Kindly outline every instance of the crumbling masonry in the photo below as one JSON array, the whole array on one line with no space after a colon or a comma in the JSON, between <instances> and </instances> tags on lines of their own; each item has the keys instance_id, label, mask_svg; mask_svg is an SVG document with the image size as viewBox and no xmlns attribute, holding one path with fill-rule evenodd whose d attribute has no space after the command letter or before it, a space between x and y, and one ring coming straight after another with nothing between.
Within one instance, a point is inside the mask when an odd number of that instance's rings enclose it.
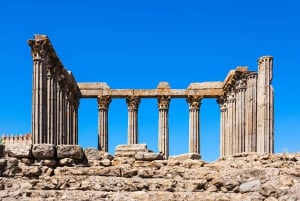
<instances>
[{"instance_id":1,"label":"crumbling masonry","mask_svg":"<svg viewBox=\"0 0 300 201\"><path fill-rule=\"evenodd\" d=\"M156 98L158 102L159 121L158 126L159 137L158 142L158 149L167 159L169 154L168 110L171 99L178 98L186 98L189 108L189 153L200 154L200 121L199 117L201 101L204 98L217 98L221 113L220 134L220 144L221 156L225 156L243 152L272 153L274 148L274 110L273 89L271 85L273 66L273 59L269 56L261 57L258 61L258 72L248 71L247 67L238 67L234 70L231 70L223 82L213 82L191 83L187 89L171 89L167 82L161 82L156 89L111 89L105 82L93 83L77 83L71 72L66 70L56 54L49 39L44 35L35 35L34 40L29 40L33 61L32 113L32 135L34 144L48 143L57 145L62 144L78 144L78 109L80 98L97 98L99 115L98 126L98 150L108 151L108 111L110 102L115 98L125 98L128 108L128 144L138 144L138 107L142 98Z\"/></svg>"}]
</instances>

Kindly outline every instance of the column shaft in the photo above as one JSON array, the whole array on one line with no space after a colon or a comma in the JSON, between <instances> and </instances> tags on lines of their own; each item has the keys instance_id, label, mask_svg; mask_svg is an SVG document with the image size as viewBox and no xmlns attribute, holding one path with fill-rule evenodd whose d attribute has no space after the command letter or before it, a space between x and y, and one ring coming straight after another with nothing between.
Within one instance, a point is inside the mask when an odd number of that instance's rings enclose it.
<instances>
[{"instance_id":1,"label":"column shaft","mask_svg":"<svg viewBox=\"0 0 300 201\"><path fill-rule=\"evenodd\" d=\"M98 149L101 150L108 152L108 108L111 101L111 100L110 96L101 96L99 97L98 98Z\"/></svg>"},{"instance_id":2,"label":"column shaft","mask_svg":"<svg viewBox=\"0 0 300 201\"><path fill-rule=\"evenodd\" d=\"M189 104L189 152L191 153L195 153L200 154L200 131L199 118L199 114L200 102L202 97L193 96L189 96L187 99L187 101Z\"/></svg>"},{"instance_id":3,"label":"column shaft","mask_svg":"<svg viewBox=\"0 0 300 201\"><path fill-rule=\"evenodd\" d=\"M138 106L140 102L140 101L139 97L135 96L129 96L126 98L126 102L128 106L128 144L137 144L138 142Z\"/></svg>"},{"instance_id":4,"label":"column shaft","mask_svg":"<svg viewBox=\"0 0 300 201\"><path fill-rule=\"evenodd\" d=\"M161 153L166 157L164 158L168 158L169 154L169 135L168 116L168 111L170 99L172 97L168 96L159 96L158 99L159 117L159 130L158 149L160 153Z\"/></svg>"},{"instance_id":5,"label":"column shaft","mask_svg":"<svg viewBox=\"0 0 300 201\"><path fill-rule=\"evenodd\" d=\"M271 85L272 77L273 65L273 61L272 57L266 56L259 59L258 63L258 67L257 92L257 135L258 133L257 140L257 151L260 153L274 153L273 139L274 141L274 116L273 93L273 89Z\"/></svg>"},{"instance_id":6,"label":"column shaft","mask_svg":"<svg viewBox=\"0 0 300 201\"><path fill-rule=\"evenodd\" d=\"M255 73L251 73L247 78L247 82L246 99L246 117L245 123L246 121L245 128L245 151L248 152L256 152L257 150L257 101L256 103L257 97L257 90L256 92L257 86L257 76Z\"/></svg>"}]
</instances>

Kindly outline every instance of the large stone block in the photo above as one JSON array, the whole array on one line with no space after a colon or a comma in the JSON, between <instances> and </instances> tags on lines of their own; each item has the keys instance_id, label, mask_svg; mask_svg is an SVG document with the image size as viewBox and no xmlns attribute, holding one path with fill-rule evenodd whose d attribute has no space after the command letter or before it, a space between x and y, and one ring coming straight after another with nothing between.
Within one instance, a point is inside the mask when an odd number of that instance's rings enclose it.
<instances>
[{"instance_id":1,"label":"large stone block","mask_svg":"<svg viewBox=\"0 0 300 201\"><path fill-rule=\"evenodd\" d=\"M135 155L139 152L148 152L147 145L145 144L129 144L127 145L118 145L115 150L115 156L120 157L135 157Z\"/></svg>"},{"instance_id":2,"label":"large stone block","mask_svg":"<svg viewBox=\"0 0 300 201\"><path fill-rule=\"evenodd\" d=\"M58 159L69 158L82 160L84 157L84 153L82 147L81 147L77 145L58 145L57 148L57 157Z\"/></svg>"},{"instance_id":3,"label":"large stone block","mask_svg":"<svg viewBox=\"0 0 300 201\"><path fill-rule=\"evenodd\" d=\"M90 148L86 148L84 151L85 155L88 160L100 160L102 159L102 155L97 149L89 147Z\"/></svg>"},{"instance_id":4,"label":"large stone block","mask_svg":"<svg viewBox=\"0 0 300 201\"><path fill-rule=\"evenodd\" d=\"M159 153L147 152L139 152L135 155L135 159L137 160L146 161L161 160L163 159L163 155Z\"/></svg>"},{"instance_id":5,"label":"large stone block","mask_svg":"<svg viewBox=\"0 0 300 201\"><path fill-rule=\"evenodd\" d=\"M34 144L32 148L32 154L34 158L41 159L51 159L55 157L55 146L52 144Z\"/></svg>"},{"instance_id":6,"label":"large stone block","mask_svg":"<svg viewBox=\"0 0 300 201\"><path fill-rule=\"evenodd\" d=\"M6 145L5 148L5 153L9 154L8 155L8 156L18 158L27 158L31 157L31 151L32 145L21 143L16 143L18 144L14 144Z\"/></svg>"},{"instance_id":7,"label":"large stone block","mask_svg":"<svg viewBox=\"0 0 300 201\"><path fill-rule=\"evenodd\" d=\"M185 153L187 154L183 154L174 156L170 156L169 159L184 160L190 159L194 160L198 160L201 159L201 155L194 153Z\"/></svg>"}]
</instances>

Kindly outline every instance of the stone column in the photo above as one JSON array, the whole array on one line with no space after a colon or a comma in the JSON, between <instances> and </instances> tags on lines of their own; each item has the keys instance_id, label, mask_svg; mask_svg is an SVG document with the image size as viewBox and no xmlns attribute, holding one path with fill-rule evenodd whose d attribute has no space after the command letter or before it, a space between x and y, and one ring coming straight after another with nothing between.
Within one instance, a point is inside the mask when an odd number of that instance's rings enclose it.
<instances>
[{"instance_id":1,"label":"stone column","mask_svg":"<svg viewBox=\"0 0 300 201\"><path fill-rule=\"evenodd\" d=\"M56 107L56 96L57 90L56 92L55 74L54 76L55 71L55 67L52 65L48 65L47 70L47 116L47 141L44 143L55 144L56 144L57 132L56 125L56 112L57 108Z\"/></svg>"},{"instance_id":2,"label":"stone column","mask_svg":"<svg viewBox=\"0 0 300 201\"><path fill-rule=\"evenodd\" d=\"M77 131L78 129L78 114L79 98L78 100L76 96L74 99L73 108L73 144L75 145L79 144L77 142L78 135L77 137L78 133Z\"/></svg>"},{"instance_id":3,"label":"stone column","mask_svg":"<svg viewBox=\"0 0 300 201\"><path fill-rule=\"evenodd\" d=\"M62 118L63 106L63 93L62 89L63 81L61 77L62 76L58 76L57 89L57 101L56 99L57 111L57 143L58 145L62 144L63 128Z\"/></svg>"},{"instance_id":4,"label":"stone column","mask_svg":"<svg viewBox=\"0 0 300 201\"><path fill-rule=\"evenodd\" d=\"M188 96L187 101L189 104L189 152L191 153L195 153L200 154L200 134L199 115L199 111L202 97L196 96Z\"/></svg>"},{"instance_id":5,"label":"stone column","mask_svg":"<svg viewBox=\"0 0 300 201\"><path fill-rule=\"evenodd\" d=\"M269 56L263 56L258 61L258 68L257 91L257 153L273 153L274 151L273 140L274 142L274 116L273 93L273 87L271 86L273 69L273 58Z\"/></svg>"},{"instance_id":6,"label":"stone column","mask_svg":"<svg viewBox=\"0 0 300 201\"><path fill-rule=\"evenodd\" d=\"M138 107L140 102L140 98L136 96L128 96L127 98L126 96L126 101L128 108L128 144L137 144L138 142Z\"/></svg>"},{"instance_id":7,"label":"stone column","mask_svg":"<svg viewBox=\"0 0 300 201\"><path fill-rule=\"evenodd\" d=\"M108 152L108 111L109 105L111 101L111 97L109 96L99 96L98 99L98 150L102 150L106 152Z\"/></svg>"},{"instance_id":8,"label":"stone column","mask_svg":"<svg viewBox=\"0 0 300 201\"><path fill-rule=\"evenodd\" d=\"M32 129L33 143L39 144L47 142L47 74L46 67L48 60L47 51L48 39L44 36L36 36L34 40L29 40L28 43L30 45L32 54L33 62L33 75L32 98Z\"/></svg>"},{"instance_id":9,"label":"stone column","mask_svg":"<svg viewBox=\"0 0 300 201\"><path fill-rule=\"evenodd\" d=\"M227 97L228 103L228 131L227 129L228 135L228 152L227 150L228 155L233 155L231 154L236 153L237 144L236 139L236 123L235 125L236 120L236 116L235 93L233 86L230 86L230 89L229 87Z\"/></svg>"},{"instance_id":10,"label":"stone column","mask_svg":"<svg viewBox=\"0 0 300 201\"><path fill-rule=\"evenodd\" d=\"M226 96L222 96L217 99L217 103L219 104L220 108L220 154L221 156L225 156L227 155L226 150L226 146L229 146L226 144L227 138L227 132L226 134L227 128L226 129L227 121L227 103Z\"/></svg>"},{"instance_id":11,"label":"stone column","mask_svg":"<svg viewBox=\"0 0 300 201\"><path fill-rule=\"evenodd\" d=\"M257 126L257 101L256 103L257 97L257 74L255 73L250 73L247 77L247 81L246 100L246 108L245 123L246 121L245 128L245 152L256 152L257 150L257 138L256 140L257 134L257 130L256 132Z\"/></svg>"},{"instance_id":12,"label":"stone column","mask_svg":"<svg viewBox=\"0 0 300 201\"><path fill-rule=\"evenodd\" d=\"M158 151L164 155L166 159L168 158L169 154L169 136L168 117L168 113L169 105L171 97L169 96L158 96L158 100L159 118L159 132L158 147Z\"/></svg>"},{"instance_id":13,"label":"stone column","mask_svg":"<svg viewBox=\"0 0 300 201\"><path fill-rule=\"evenodd\" d=\"M236 82L236 128L236 139L237 144L236 153L241 153L245 151L245 105L245 101L246 83L247 81L245 76L243 75L239 75L238 79Z\"/></svg>"}]
</instances>

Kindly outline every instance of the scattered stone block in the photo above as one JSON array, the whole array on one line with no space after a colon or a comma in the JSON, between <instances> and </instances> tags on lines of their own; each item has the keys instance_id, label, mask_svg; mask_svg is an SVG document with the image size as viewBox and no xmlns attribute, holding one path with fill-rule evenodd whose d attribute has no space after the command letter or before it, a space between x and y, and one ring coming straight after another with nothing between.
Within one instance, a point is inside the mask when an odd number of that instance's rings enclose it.
<instances>
[{"instance_id":1,"label":"scattered stone block","mask_svg":"<svg viewBox=\"0 0 300 201\"><path fill-rule=\"evenodd\" d=\"M127 144L125 145L118 145L115 150L115 156L118 157L135 157L135 155L139 152L148 152L147 145L145 144L131 144L127 145Z\"/></svg>"},{"instance_id":2,"label":"scattered stone block","mask_svg":"<svg viewBox=\"0 0 300 201\"><path fill-rule=\"evenodd\" d=\"M97 149L89 147L90 148L86 148L84 151L84 153L87 159L90 160L101 160L102 158L101 154Z\"/></svg>"},{"instance_id":3,"label":"scattered stone block","mask_svg":"<svg viewBox=\"0 0 300 201\"><path fill-rule=\"evenodd\" d=\"M185 153L187 154L176 155L174 156L170 156L169 159L176 159L180 161L190 159L195 160L199 160L201 159L201 155L194 153Z\"/></svg>"},{"instance_id":4,"label":"scattered stone block","mask_svg":"<svg viewBox=\"0 0 300 201\"><path fill-rule=\"evenodd\" d=\"M32 148L32 154L34 158L41 159L51 159L55 157L55 145L51 144L34 144Z\"/></svg>"},{"instance_id":5,"label":"scattered stone block","mask_svg":"<svg viewBox=\"0 0 300 201\"><path fill-rule=\"evenodd\" d=\"M239 190L242 193L257 191L259 191L261 188L261 181L257 179L258 180L254 180L246 182L240 185Z\"/></svg>"},{"instance_id":6,"label":"scattered stone block","mask_svg":"<svg viewBox=\"0 0 300 201\"><path fill-rule=\"evenodd\" d=\"M83 150L80 146L76 145L57 145L57 157L58 159L69 158L81 160L84 158L84 154Z\"/></svg>"},{"instance_id":7,"label":"scattered stone block","mask_svg":"<svg viewBox=\"0 0 300 201\"><path fill-rule=\"evenodd\" d=\"M40 168L41 167L35 166L30 166L32 167L27 167L22 169L23 175L23 176L30 177L36 177L40 176L42 172Z\"/></svg>"},{"instance_id":8,"label":"scattered stone block","mask_svg":"<svg viewBox=\"0 0 300 201\"><path fill-rule=\"evenodd\" d=\"M18 144L14 144L6 145L5 148L5 153L9 154L8 155L8 156L18 158L27 158L31 157L31 151L32 145L30 145L22 143L16 143Z\"/></svg>"},{"instance_id":9,"label":"scattered stone block","mask_svg":"<svg viewBox=\"0 0 300 201\"><path fill-rule=\"evenodd\" d=\"M135 158L136 160L147 161L159 160L163 160L163 155L159 153L147 152L138 152L135 156Z\"/></svg>"},{"instance_id":10,"label":"scattered stone block","mask_svg":"<svg viewBox=\"0 0 300 201\"><path fill-rule=\"evenodd\" d=\"M71 158L64 158L60 160L59 163L61 166L73 166L74 162L75 161Z\"/></svg>"},{"instance_id":11,"label":"scattered stone block","mask_svg":"<svg viewBox=\"0 0 300 201\"><path fill-rule=\"evenodd\" d=\"M111 166L111 161L108 159L104 159L102 160L101 160L100 164L105 167Z\"/></svg>"}]
</instances>

